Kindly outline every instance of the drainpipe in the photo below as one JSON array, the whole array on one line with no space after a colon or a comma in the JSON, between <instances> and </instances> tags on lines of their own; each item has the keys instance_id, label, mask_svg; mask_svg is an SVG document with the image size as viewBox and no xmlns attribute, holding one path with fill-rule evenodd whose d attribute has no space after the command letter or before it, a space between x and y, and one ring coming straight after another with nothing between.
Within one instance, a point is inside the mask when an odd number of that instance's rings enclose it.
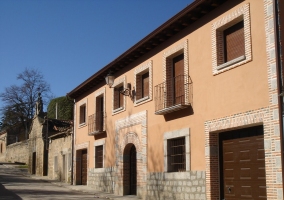
<instances>
[{"instance_id":1,"label":"drainpipe","mask_svg":"<svg viewBox=\"0 0 284 200\"><path fill-rule=\"evenodd\" d=\"M283 0L273 0L274 10L274 19L275 45L276 63L276 67L278 90L279 117L280 135L281 156L282 174L282 181L283 197L284 195L284 188L283 190L284 183L283 185L284 177L283 169L284 165L284 160L283 155L284 145L283 136L284 138L283 132L284 128L283 119L283 112L284 108L283 99L284 93L283 88L284 84L283 79L283 61L280 56L284 53L281 50L281 39L283 40L284 38L281 38L280 21L280 15L283 15L284 10L283 9L281 14L281 11L279 14L280 8L279 2Z\"/></svg>"},{"instance_id":2,"label":"drainpipe","mask_svg":"<svg viewBox=\"0 0 284 200\"><path fill-rule=\"evenodd\" d=\"M71 185L76 185L72 182L74 182L74 176L73 178L74 174L74 145L75 129L75 103L76 103L74 98L73 111L73 128L72 141L72 145L71 149L72 147L71 151L72 151L71 155L72 159L71 157L72 162L71 167Z\"/></svg>"}]
</instances>

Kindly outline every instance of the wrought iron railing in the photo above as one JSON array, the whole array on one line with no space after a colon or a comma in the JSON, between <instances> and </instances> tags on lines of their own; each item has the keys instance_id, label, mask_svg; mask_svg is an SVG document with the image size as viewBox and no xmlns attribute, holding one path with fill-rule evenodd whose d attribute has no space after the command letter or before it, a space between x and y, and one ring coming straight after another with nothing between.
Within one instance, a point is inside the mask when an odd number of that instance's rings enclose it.
<instances>
[{"instance_id":1,"label":"wrought iron railing","mask_svg":"<svg viewBox=\"0 0 284 200\"><path fill-rule=\"evenodd\" d=\"M190 106L192 103L192 82L190 76L186 75L180 75L167 80L166 81L155 86L154 90L155 96L155 114L164 114L178 110Z\"/></svg>"},{"instance_id":2,"label":"wrought iron railing","mask_svg":"<svg viewBox=\"0 0 284 200\"><path fill-rule=\"evenodd\" d=\"M91 135L92 135L103 132L104 131L104 127L105 119L104 121L105 116L104 112L100 111L93 114L88 117L88 134Z\"/></svg>"}]
</instances>

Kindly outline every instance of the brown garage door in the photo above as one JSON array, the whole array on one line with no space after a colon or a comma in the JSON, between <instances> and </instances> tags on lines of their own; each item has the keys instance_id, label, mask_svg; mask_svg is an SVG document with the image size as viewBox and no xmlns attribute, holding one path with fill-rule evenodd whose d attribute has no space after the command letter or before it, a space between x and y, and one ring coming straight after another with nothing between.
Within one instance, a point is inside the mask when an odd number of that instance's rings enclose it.
<instances>
[{"instance_id":1,"label":"brown garage door","mask_svg":"<svg viewBox=\"0 0 284 200\"><path fill-rule=\"evenodd\" d=\"M221 199L229 200L252 199L266 199L266 190L265 167L264 142L263 131L263 126L256 127L232 131L220 134L220 146L221 152L220 159L221 193Z\"/></svg>"},{"instance_id":2,"label":"brown garage door","mask_svg":"<svg viewBox=\"0 0 284 200\"><path fill-rule=\"evenodd\" d=\"M81 169L81 184L83 185L87 185L87 150L82 150L82 154Z\"/></svg>"}]
</instances>

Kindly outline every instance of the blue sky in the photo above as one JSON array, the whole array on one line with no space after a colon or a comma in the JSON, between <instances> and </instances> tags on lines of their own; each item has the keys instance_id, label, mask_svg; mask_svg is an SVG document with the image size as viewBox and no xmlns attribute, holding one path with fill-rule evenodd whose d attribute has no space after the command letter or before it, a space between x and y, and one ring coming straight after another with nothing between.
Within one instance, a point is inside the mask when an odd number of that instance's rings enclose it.
<instances>
[{"instance_id":1,"label":"blue sky","mask_svg":"<svg viewBox=\"0 0 284 200\"><path fill-rule=\"evenodd\" d=\"M191 3L193 0L91 0L0 0L0 93L4 92L4 88L18 83L16 79L17 74L21 73L26 68L32 68L37 69L43 74L46 81L50 84L52 93L55 97L64 96L73 89L100 69L112 61L174 15ZM3 104L0 100L0 108Z\"/></svg>"}]
</instances>

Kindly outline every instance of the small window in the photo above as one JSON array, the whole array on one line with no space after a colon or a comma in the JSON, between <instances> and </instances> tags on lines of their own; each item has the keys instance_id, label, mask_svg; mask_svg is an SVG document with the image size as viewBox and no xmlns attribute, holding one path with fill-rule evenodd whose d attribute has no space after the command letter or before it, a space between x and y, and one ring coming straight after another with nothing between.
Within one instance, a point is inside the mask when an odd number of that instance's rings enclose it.
<instances>
[{"instance_id":1,"label":"small window","mask_svg":"<svg viewBox=\"0 0 284 200\"><path fill-rule=\"evenodd\" d=\"M168 172L179 172L186 171L186 165L185 146L185 138L183 137L181 138L169 139L167 142L167 149L168 155L167 153L168 168Z\"/></svg>"},{"instance_id":2,"label":"small window","mask_svg":"<svg viewBox=\"0 0 284 200\"><path fill-rule=\"evenodd\" d=\"M84 104L80 106L80 119L79 120L80 124L82 124L86 122L86 104Z\"/></svg>"},{"instance_id":3,"label":"small window","mask_svg":"<svg viewBox=\"0 0 284 200\"><path fill-rule=\"evenodd\" d=\"M54 171L57 172L58 170L58 158L56 155L54 158Z\"/></svg>"},{"instance_id":4,"label":"small window","mask_svg":"<svg viewBox=\"0 0 284 200\"><path fill-rule=\"evenodd\" d=\"M148 71L142 74L138 74L136 77L136 100L137 100L148 97L149 95L149 73Z\"/></svg>"},{"instance_id":5,"label":"small window","mask_svg":"<svg viewBox=\"0 0 284 200\"><path fill-rule=\"evenodd\" d=\"M95 149L95 168L103 168L103 145L99 145L101 146L96 146Z\"/></svg>"},{"instance_id":6,"label":"small window","mask_svg":"<svg viewBox=\"0 0 284 200\"><path fill-rule=\"evenodd\" d=\"M117 108L122 108L124 104L124 95L120 92L123 91L123 86L118 86L114 88L114 110L119 109Z\"/></svg>"},{"instance_id":7,"label":"small window","mask_svg":"<svg viewBox=\"0 0 284 200\"><path fill-rule=\"evenodd\" d=\"M225 63L245 55L245 51L244 32L244 22L242 21L228 28L223 31L224 49L224 61Z\"/></svg>"},{"instance_id":8,"label":"small window","mask_svg":"<svg viewBox=\"0 0 284 200\"><path fill-rule=\"evenodd\" d=\"M0 152L1 154L3 150L2 149L2 144L1 142Z\"/></svg>"}]
</instances>

